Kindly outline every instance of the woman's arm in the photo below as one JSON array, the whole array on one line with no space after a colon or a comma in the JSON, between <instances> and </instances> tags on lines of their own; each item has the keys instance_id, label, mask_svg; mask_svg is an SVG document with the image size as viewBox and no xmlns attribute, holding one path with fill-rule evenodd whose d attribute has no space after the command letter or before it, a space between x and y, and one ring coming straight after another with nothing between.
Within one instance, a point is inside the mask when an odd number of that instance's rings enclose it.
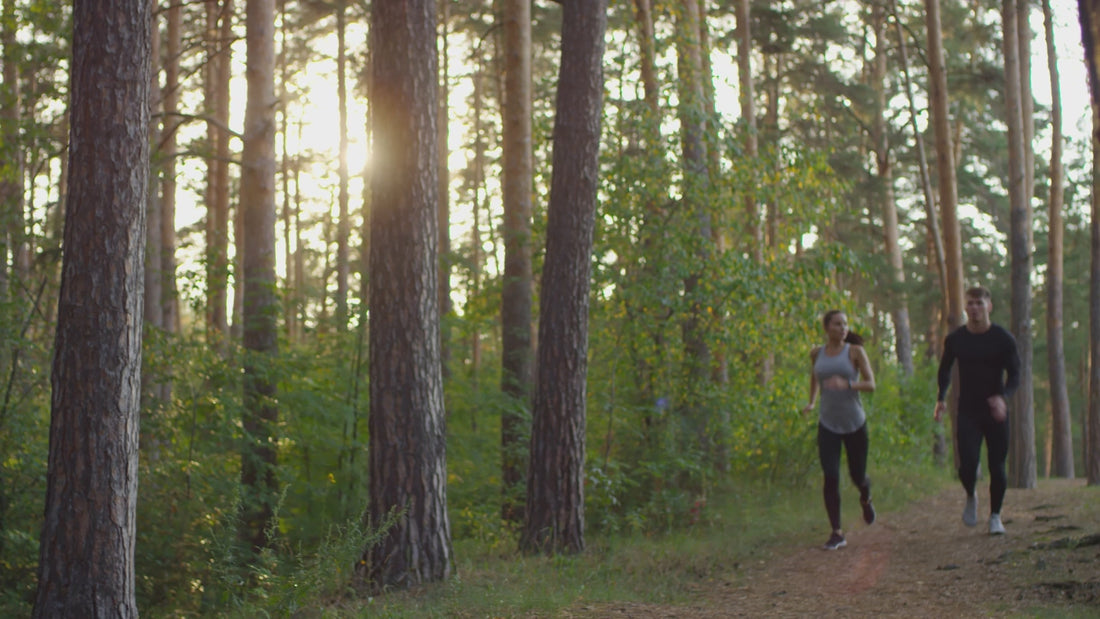
<instances>
[{"instance_id":1,"label":"woman's arm","mask_svg":"<svg viewBox=\"0 0 1100 619\"><path fill-rule=\"evenodd\" d=\"M813 368L820 346L813 348L810 353L810 376L809 401L802 410L802 414L807 414L812 411L815 405L819 387L817 381Z\"/></svg>"},{"instance_id":2,"label":"woman's arm","mask_svg":"<svg viewBox=\"0 0 1100 619\"><path fill-rule=\"evenodd\" d=\"M873 392L876 387L874 376L865 349L861 346L857 345L853 345L850 349L855 357L854 364L862 378L862 380L851 381L850 389L858 391Z\"/></svg>"}]
</instances>

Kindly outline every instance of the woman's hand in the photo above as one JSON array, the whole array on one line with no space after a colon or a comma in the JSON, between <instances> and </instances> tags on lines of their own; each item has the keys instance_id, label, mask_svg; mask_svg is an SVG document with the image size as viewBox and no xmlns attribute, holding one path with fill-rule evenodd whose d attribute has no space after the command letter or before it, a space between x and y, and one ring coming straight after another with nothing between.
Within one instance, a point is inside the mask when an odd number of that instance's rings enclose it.
<instances>
[{"instance_id":1,"label":"woman's hand","mask_svg":"<svg viewBox=\"0 0 1100 619\"><path fill-rule=\"evenodd\" d=\"M815 405L815 402L810 402L802 408L801 412L803 416L807 415L812 412Z\"/></svg>"}]
</instances>

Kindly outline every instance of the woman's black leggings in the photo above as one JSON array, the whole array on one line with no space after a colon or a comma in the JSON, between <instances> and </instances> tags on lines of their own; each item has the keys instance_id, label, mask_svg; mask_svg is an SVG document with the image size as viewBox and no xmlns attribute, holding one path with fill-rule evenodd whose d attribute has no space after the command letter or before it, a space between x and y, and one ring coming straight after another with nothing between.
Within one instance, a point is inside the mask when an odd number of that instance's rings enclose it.
<instances>
[{"instance_id":1,"label":"woman's black leggings","mask_svg":"<svg viewBox=\"0 0 1100 619\"><path fill-rule=\"evenodd\" d=\"M957 436L959 459L958 476L968 495L974 495L979 464L981 444L984 437L986 445L988 465L990 477L990 513L1000 513L1007 486L1006 462L1009 442L1009 421L997 422L987 413L972 414L961 410L957 417Z\"/></svg>"},{"instance_id":2,"label":"woman's black leggings","mask_svg":"<svg viewBox=\"0 0 1100 619\"><path fill-rule=\"evenodd\" d=\"M870 497L870 482L866 475L866 470L869 442L866 423L853 433L841 434L830 431L819 423L818 430L818 444L819 456L824 476L823 496L830 523L834 531L841 529L839 479L840 481L840 464L842 444L847 453L848 471L853 482L859 489L862 501Z\"/></svg>"}]
</instances>

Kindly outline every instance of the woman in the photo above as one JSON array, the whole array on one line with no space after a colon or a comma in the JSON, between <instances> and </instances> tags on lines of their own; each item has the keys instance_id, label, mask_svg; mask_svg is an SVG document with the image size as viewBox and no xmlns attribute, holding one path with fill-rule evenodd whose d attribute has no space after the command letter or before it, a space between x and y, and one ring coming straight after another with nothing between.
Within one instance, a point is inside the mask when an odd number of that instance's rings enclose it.
<instances>
[{"instance_id":1,"label":"woman","mask_svg":"<svg viewBox=\"0 0 1100 619\"><path fill-rule=\"evenodd\" d=\"M832 534L824 546L827 551L844 547L846 543L841 527L839 486L841 449L842 445L847 452L849 475L859 491L864 521L869 525L875 521L875 512L871 501L870 482L866 475L868 444L865 413L860 402L859 392L872 392L875 388L874 377L860 336L849 330L846 315L838 310L829 310L822 319L827 342L822 346L815 346L810 353L812 364L809 402L803 409L803 415L812 411L820 395L818 434L817 440L820 460L824 475L823 495L826 509L832 529Z\"/></svg>"}]
</instances>

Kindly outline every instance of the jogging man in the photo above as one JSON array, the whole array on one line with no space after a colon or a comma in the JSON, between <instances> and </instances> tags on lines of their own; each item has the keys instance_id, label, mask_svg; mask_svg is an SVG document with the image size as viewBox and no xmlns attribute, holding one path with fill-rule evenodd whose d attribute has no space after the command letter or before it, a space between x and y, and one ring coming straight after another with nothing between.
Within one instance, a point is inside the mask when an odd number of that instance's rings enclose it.
<instances>
[{"instance_id":1,"label":"jogging man","mask_svg":"<svg viewBox=\"0 0 1100 619\"><path fill-rule=\"evenodd\" d=\"M1009 426L1007 418L1007 399L1012 396L1019 384L1019 357L1015 339L1006 329L991 322L992 301L990 291L980 286L969 289L965 294L967 323L946 336L938 373L938 396L934 414L935 421L940 420L946 407L945 398L954 364L958 365L959 394L957 428L957 445L959 456L958 475L967 495L962 517L964 524L975 527L977 520L977 497L975 493L981 443L985 439L990 479L990 506L989 533L995 535L1006 533L1000 515L1007 484L1006 463L1009 440Z\"/></svg>"}]
</instances>

